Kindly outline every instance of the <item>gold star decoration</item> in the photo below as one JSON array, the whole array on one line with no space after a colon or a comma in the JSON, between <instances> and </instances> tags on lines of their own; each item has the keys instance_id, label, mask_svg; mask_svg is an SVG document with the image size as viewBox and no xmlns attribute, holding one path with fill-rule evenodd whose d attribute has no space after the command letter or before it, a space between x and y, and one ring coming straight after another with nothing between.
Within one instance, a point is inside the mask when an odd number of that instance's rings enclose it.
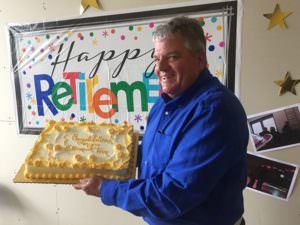
<instances>
[{"instance_id":1,"label":"gold star decoration","mask_svg":"<svg viewBox=\"0 0 300 225\"><path fill-rule=\"evenodd\" d=\"M275 8L273 12L274 13L267 14L263 14L264 16L270 20L268 28L268 30L270 30L275 26L277 25L281 27L282 29L287 28L287 26L285 22L285 18L289 16L293 12L282 12L280 9L280 8L279 4L276 4Z\"/></svg>"},{"instance_id":2,"label":"gold star decoration","mask_svg":"<svg viewBox=\"0 0 300 225\"><path fill-rule=\"evenodd\" d=\"M278 80L274 81L274 83L281 87L279 91L279 97L288 91L295 95L296 95L296 92L295 87L300 81L300 80L293 80L291 77L289 72L287 72L285 76L284 80Z\"/></svg>"},{"instance_id":3,"label":"gold star decoration","mask_svg":"<svg viewBox=\"0 0 300 225\"><path fill-rule=\"evenodd\" d=\"M100 9L100 2L99 4L97 0L81 0L81 14L87 10L90 6L96 8L96 9Z\"/></svg>"}]
</instances>

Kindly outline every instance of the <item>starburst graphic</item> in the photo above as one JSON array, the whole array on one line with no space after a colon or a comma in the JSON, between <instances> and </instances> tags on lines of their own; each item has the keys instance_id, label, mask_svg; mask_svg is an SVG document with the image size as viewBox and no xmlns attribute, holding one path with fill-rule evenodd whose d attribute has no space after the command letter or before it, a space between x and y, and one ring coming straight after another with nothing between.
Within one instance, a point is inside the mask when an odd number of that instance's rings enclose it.
<instances>
[{"instance_id":1,"label":"starburst graphic","mask_svg":"<svg viewBox=\"0 0 300 225\"><path fill-rule=\"evenodd\" d=\"M54 52L56 48L54 44L52 42L49 46L49 48L50 52Z\"/></svg>"},{"instance_id":2,"label":"starburst graphic","mask_svg":"<svg viewBox=\"0 0 300 225\"><path fill-rule=\"evenodd\" d=\"M102 34L103 37L104 35L105 39L108 35L108 32L107 31L103 31Z\"/></svg>"},{"instance_id":3,"label":"starburst graphic","mask_svg":"<svg viewBox=\"0 0 300 225\"><path fill-rule=\"evenodd\" d=\"M142 121L142 116L139 114L138 114L134 116L134 120L138 123Z\"/></svg>"},{"instance_id":4,"label":"starburst graphic","mask_svg":"<svg viewBox=\"0 0 300 225\"><path fill-rule=\"evenodd\" d=\"M80 118L80 122L82 122L86 121L86 117L82 116Z\"/></svg>"},{"instance_id":5,"label":"starburst graphic","mask_svg":"<svg viewBox=\"0 0 300 225\"><path fill-rule=\"evenodd\" d=\"M29 100L33 99L32 98L32 93L28 92L26 94L26 98Z\"/></svg>"},{"instance_id":6,"label":"starburst graphic","mask_svg":"<svg viewBox=\"0 0 300 225\"><path fill-rule=\"evenodd\" d=\"M212 35L211 35L207 33L205 35L205 39L210 42L211 42Z\"/></svg>"}]
</instances>

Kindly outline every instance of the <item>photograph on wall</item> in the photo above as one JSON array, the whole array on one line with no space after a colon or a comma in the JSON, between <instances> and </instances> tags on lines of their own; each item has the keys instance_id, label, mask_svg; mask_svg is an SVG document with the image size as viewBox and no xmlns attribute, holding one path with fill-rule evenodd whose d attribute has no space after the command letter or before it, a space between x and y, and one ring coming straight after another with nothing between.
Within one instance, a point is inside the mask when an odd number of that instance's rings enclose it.
<instances>
[{"instance_id":1,"label":"photograph on wall","mask_svg":"<svg viewBox=\"0 0 300 225\"><path fill-rule=\"evenodd\" d=\"M274 159L268 158L264 156L252 154L248 152L247 157L248 169L247 184L247 188L257 192L271 196L279 199L288 201L294 187L294 185L298 172L298 166L285 162Z\"/></svg>"},{"instance_id":2,"label":"photograph on wall","mask_svg":"<svg viewBox=\"0 0 300 225\"><path fill-rule=\"evenodd\" d=\"M300 112L299 110L300 104L296 104L272 110L249 116L248 117L248 125L250 133L250 139L256 152L264 152L282 149L295 146L300 145Z\"/></svg>"},{"instance_id":3,"label":"photograph on wall","mask_svg":"<svg viewBox=\"0 0 300 225\"><path fill-rule=\"evenodd\" d=\"M160 95L160 88L157 77L154 73L154 46L152 40L152 35L156 27L173 17L186 15L199 21L204 30L207 44L208 69L225 85L234 92L235 70L236 2L231 2L211 4L180 7L148 11L64 20L23 24L9 24L8 28L13 77L14 82L17 114L19 132L25 134L38 134L49 120L78 122L82 121L107 122L118 124L128 122L133 125L136 131L143 133L145 128L147 115L154 103Z\"/></svg>"}]
</instances>

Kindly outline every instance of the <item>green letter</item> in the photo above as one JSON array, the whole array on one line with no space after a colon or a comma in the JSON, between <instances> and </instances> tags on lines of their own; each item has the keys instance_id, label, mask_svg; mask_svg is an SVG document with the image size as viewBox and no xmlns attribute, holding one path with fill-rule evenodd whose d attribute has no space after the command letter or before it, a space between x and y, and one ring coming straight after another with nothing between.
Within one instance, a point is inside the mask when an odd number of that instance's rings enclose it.
<instances>
[{"instance_id":1,"label":"green letter","mask_svg":"<svg viewBox=\"0 0 300 225\"><path fill-rule=\"evenodd\" d=\"M134 105L133 94L134 90L137 89L140 91L141 97L142 111L148 111L148 107L147 92L146 88L143 82L139 81L137 81L133 82L130 86L127 82L124 81L122 81L118 83L117 84L113 82L111 84L111 89L115 96L119 96L117 95L119 91L120 90L121 90L125 91L126 95L128 112L133 112L134 110L133 103ZM113 106L118 112L118 104L114 104Z\"/></svg>"},{"instance_id":2,"label":"green letter","mask_svg":"<svg viewBox=\"0 0 300 225\"><path fill-rule=\"evenodd\" d=\"M65 111L69 109L72 106L73 102L73 98L70 98L67 102L66 104L62 104L58 101L61 99L67 96L73 95L72 94L72 90L70 86L65 82L59 82L55 84L52 90L52 100L55 106L59 109L63 111ZM58 93L58 90L61 89L61 88L66 90L64 92Z\"/></svg>"}]
</instances>

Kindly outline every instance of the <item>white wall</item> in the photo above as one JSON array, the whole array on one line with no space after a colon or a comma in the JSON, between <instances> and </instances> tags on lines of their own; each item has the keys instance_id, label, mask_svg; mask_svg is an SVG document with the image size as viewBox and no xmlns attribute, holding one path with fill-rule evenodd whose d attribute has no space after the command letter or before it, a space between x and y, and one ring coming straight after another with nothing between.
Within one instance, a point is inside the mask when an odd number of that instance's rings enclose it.
<instances>
[{"instance_id":1,"label":"white wall","mask_svg":"<svg viewBox=\"0 0 300 225\"><path fill-rule=\"evenodd\" d=\"M278 96L279 87L273 81L282 79L288 70L294 79L300 79L300 44L299 40L300 32L300 2L297 0L284 0L279 1L273 0L248 0L244 2L244 11L242 35L242 52L241 75L240 96L248 115L259 113L264 111L299 103L300 89L300 85L296 86L297 96L287 92L284 96ZM247 190L245 192L245 196L246 218L249 225L300 225L300 194L299 179L297 179L294 190L289 201L287 202L276 199ZM282 11L294 12L290 16L285 19L289 29L283 29L275 27L269 31L268 29L269 20L262 16L263 14L272 13L275 7L278 2ZM300 146L266 153L262 155L300 165ZM249 146L250 151L253 146Z\"/></svg>"},{"instance_id":2,"label":"white wall","mask_svg":"<svg viewBox=\"0 0 300 225\"><path fill-rule=\"evenodd\" d=\"M96 198L87 196L80 192L75 190L69 185L35 184L14 184L12 180L24 160L27 153L34 143L36 136L18 135L16 125L15 108L9 60L7 40L5 30L5 24L10 23L29 22L77 17L79 16L80 0L50 0L46 1L40 0L22 0L8 1L0 0L0 74L0 184L0 225L15 225L19 224L26 225L57 225L61 224L68 225L122 224L126 225L143 224L142 220L119 209L114 207L106 207ZM99 13L94 10L90 10L86 15Z\"/></svg>"},{"instance_id":3,"label":"white wall","mask_svg":"<svg viewBox=\"0 0 300 225\"><path fill-rule=\"evenodd\" d=\"M105 207L97 198L85 196L68 185L22 184L13 184L12 179L23 162L28 151L34 143L36 136L21 136L17 134L13 91L11 81L8 50L5 28L5 23L51 20L55 19L79 17L79 0L18 0L10 1L0 0L0 120L0 225L15 225L19 224L30 225L57 225L61 224L68 225L89 225L101 224L105 225L118 224L145 224L142 220L114 207ZM300 23L300 5L298 0L275 1L271 0L250 0L244 1L244 11L242 35L242 52L240 86L239 91L241 100L248 114L251 114L299 102L300 84L296 88L298 96L287 94L281 97L277 96L278 88L272 81L280 79L286 71L290 71L294 79L300 79ZM300 225L300 188L298 179L289 202L286 202L246 190L245 195L245 215L248 225ZM165 3L180 2L171 0L149 1L107 1L103 1L104 11L88 10L87 15L98 15L102 13L110 13L110 10L146 6ZM282 30L277 27L268 32L268 20L261 15L272 12L276 3L280 3L282 11L293 11L293 14L286 20L289 26L288 30ZM300 165L300 147L293 148L269 153L265 155ZM193 1L206 3L210 1ZM123 2L119 5L115 2Z\"/></svg>"}]
</instances>

